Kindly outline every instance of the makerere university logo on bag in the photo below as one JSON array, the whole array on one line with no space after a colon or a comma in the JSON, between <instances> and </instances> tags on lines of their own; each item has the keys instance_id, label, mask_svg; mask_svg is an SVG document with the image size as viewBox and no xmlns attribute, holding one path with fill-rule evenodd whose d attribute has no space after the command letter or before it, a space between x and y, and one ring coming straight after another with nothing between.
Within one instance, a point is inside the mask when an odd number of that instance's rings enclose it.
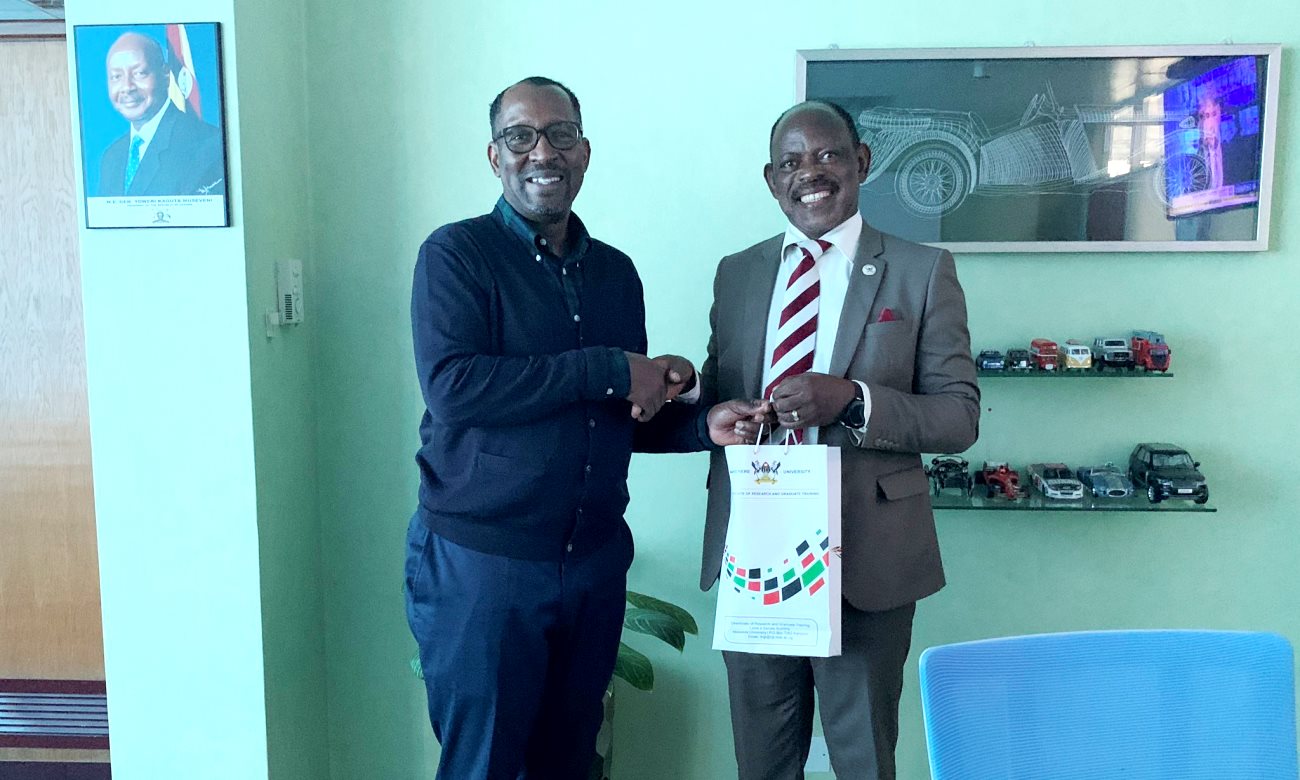
<instances>
[{"instance_id":1,"label":"makerere university logo on bag","mask_svg":"<svg viewBox=\"0 0 1300 780\"><path fill-rule=\"evenodd\" d=\"M777 481L778 473L781 465L779 461L772 462L764 461L763 462L753 461L752 466L756 484L775 484Z\"/></svg>"}]
</instances>

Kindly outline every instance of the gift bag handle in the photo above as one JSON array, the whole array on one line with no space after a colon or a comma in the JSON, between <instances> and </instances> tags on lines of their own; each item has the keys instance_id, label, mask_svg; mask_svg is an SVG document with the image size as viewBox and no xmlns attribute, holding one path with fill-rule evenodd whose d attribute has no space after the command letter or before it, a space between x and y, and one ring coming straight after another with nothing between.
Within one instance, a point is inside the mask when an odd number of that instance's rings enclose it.
<instances>
[{"instance_id":1,"label":"gift bag handle","mask_svg":"<svg viewBox=\"0 0 1300 780\"><path fill-rule=\"evenodd\" d=\"M787 429L783 442L785 448L783 453L788 453L792 442L795 444L799 443L795 437L792 429ZM757 452L763 441L764 430L766 426L765 422L761 422L757 433L754 447L754 451ZM769 398L769 402L772 400Z\"/></svg>"}]
</instances>

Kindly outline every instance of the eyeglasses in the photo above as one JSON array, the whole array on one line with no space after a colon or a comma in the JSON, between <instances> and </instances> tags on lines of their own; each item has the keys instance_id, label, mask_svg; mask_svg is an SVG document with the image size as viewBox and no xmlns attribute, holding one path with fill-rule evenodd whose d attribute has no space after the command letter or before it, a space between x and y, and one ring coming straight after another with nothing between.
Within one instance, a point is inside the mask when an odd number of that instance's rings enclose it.
<instances>
[{"instance_id":1,"label":"eyeglasses","mask_svg":"<svg viewBox=\"0 0 1300 780\"><path fill-rule=\"evenodd\" d=\"M574 148L582 138L582 130L578 124L570 121L560 121L548 125L540 130L528 125L518 125L505 128L492 140L502 140L510 151L519 154L531 152L537 145L542 135L547 138L548 142L554 149L563 151Z\"/></svg>"}]
</instances>

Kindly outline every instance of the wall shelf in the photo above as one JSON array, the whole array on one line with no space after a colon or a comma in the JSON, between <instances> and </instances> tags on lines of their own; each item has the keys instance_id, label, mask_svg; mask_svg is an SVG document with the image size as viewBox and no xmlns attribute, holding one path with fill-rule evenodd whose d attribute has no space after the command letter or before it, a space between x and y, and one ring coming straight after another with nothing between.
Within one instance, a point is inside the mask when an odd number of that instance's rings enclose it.
<instances>
[{"instance_id":1,"label":"wall shelf","mask_svg":"<svg viewBox=\"0 0 1300 780\"><path fill-rule=\"evenodd\" d=\"M930 496L934 509L955 510L1035 511L1112 512L1177 512L1210 513L1217 512L1217 508L1209 504L1199 505L1188 499L1169 499L1156 504L1150 503L1143 494L1121 499L1112 499L1087 497L1076 500L1048 499L1035 491L1025 498L1010 500L999 497L990 499L982 495L962 496L954 490L946 490L938 496Z\"/></svg>"},{"instance_id":2,"label":"wall shelf","mask_svg":"<svg viewBox=\"0 0 1300 780\"><path fill-rule=\"evenodd\" d=\"M1146 378L1157 379L1174 377L1173 372L1156 372L1133 369L1108 369L1101 371L1093 369L1082 369L1058 371L1015 371L979 370L977 374L979 378L1036 379L1055 379L1062 380L1088 378Z\"/></svg>"}]
</instances>

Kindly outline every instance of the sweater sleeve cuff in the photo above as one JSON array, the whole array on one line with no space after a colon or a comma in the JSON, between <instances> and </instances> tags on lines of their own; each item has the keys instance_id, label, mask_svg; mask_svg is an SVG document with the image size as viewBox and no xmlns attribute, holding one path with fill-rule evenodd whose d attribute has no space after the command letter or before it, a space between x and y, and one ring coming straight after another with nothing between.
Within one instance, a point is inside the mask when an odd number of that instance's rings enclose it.
<instances>
[{"instance_id":1,"label":"sweater sleeve cuff","mask_svg":"<svg viewBox=\"0 0 1300 780\"><path fill-rule=\"evenodd\" d=\"M708 415L713 407L708 407L699 409L696 418L696 434L701 446L701 450L708 451L722 450L724 448L712 442L708 424Z\"/></svg>"},{"instance_id":2,"label":"sweater sleeve cuff","mask_svg":"<svg viewBox=\"0 0 1300 780\"><path fill-rule=\"evenodd\" d=\"M626 355L621 349L610 347L591 347L583 350L586 358L586 379L583 396L586 399L621 399L626 397L630 390L630 370Z\"/></svg>"}]
</instances>

